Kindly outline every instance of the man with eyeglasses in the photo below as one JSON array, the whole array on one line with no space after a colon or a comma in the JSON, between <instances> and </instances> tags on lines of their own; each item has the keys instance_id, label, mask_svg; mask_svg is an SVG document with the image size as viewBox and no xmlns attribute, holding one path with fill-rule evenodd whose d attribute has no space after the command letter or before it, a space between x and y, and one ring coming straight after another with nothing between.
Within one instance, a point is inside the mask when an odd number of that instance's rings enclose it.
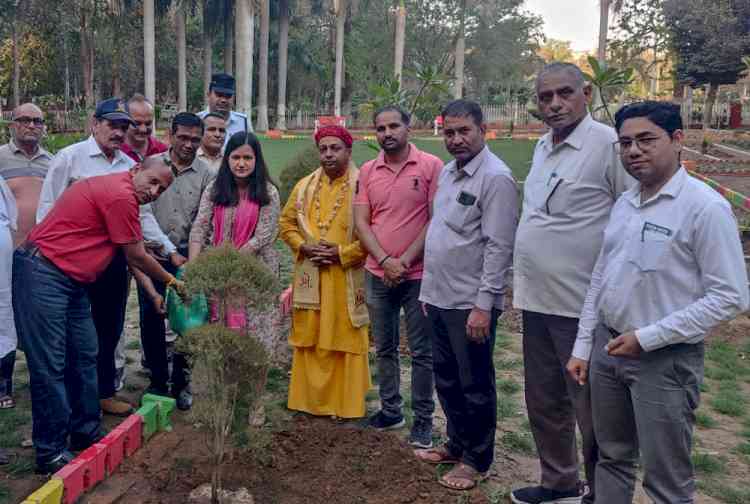
<instances>
[{"instance_id":1,"label":"man with eyeglasses","mask_svg":"<svg viewBox=\"0 0 750 504\"><path fill-rule=\"evenodd\" d=\"M531 429L536 445L541 467L541 484L511 491L511 500L517 504L566 503L594 503L597 450L592 421L589 389L570 379L565 371L576 337L579 316L610 211L617 198L632 182L622 168L613 144L617 136L612 128L594 120L586 109L592 92L579 67L568 63L551 63L542 69L536 80L538 108L550 130L536 145L531 168L524 184L523 210L516 236L514 255L514 307L522 310L525 395ZM579 462L576 438L576 423L581 431L584 468L589 488L587 493L579 482Z\"/></svg>"},{"instance_id":2,"label":"man with eyeglasses","mask_svg":"<svg viewBox=\"0 0 750 504\"><path fill-rule=\"evenodd\" d=\"M35 222L35 218L42 184L53 155L40 146L40 142L45 132L45 125L42 110L30 102L19 106L13 112L13 119L9 126L11 137L9 143L0 147L0 175L4 178L14 195L18 210L18 228L14 237L14 245L22 244Z\"/></svg>"},{"instance_id":3,"label":"man with eyeglasses","mask_svg":"<svg viewBox=\"0 0 750 504\"><path fill-rule=\"evenodd\" d=\"M133 120L132 124L127 131L126 142L121 147L121 151L137 162L141 161L147 157L165 152L169 149L168 145L160 141L153 136L154 123L154 109L153 105L146 97L141 94L135 94L125 103L125 108Z\"/></svg>"},{"instance_id":4,"label":"man with eyeglasses","mask_svg":"<svg viewBox=\"0 0 750 504\"><path fill-rule=\"evenodd\" d=\"M45 131L43 113L37 106L31 103L19 105L13 112L13 120L9 126L11 137L9 143L0 147L0 174L3 180L0 195L4 195L4 205L0 206L0 231L13 230L8 234L3 233L0 242L0 249L8 251L1 256L7 260L0 261L0 335L0 410L16 406L13 396L13 378L17 341L13 320L10 289L12 249L24 242L34 223L42 184L52 158L51 154L39 145ZM8 236L13 240L7 243L3 242Z\"/></svg>"},{"instance_id":5,"label":"man with eyeglasses","mask_svg":"<svg viewBox=\"0 0 750 504\"><path fill-rule=\"evenodd\" d=\"M657 504L694 503L695 481L691 457L692 431L704 369L704 337L716 326L750 307L747 274L736 220L729 203L704 183L690 176L679 161L684 138L679 104L648 101L625 106L615 116L621 162L638 183L622 195L613 208L583 307L573 355L567 366L571 379L583 384L590 380L594 426L601 454L596 474L597 501L609 504L631 504L636 480L636 463L643 469L643 487L650 500Z\"/></svg>"},{"instance_id":6,"label":"man with eyeglasses","mask_svg":"<svg viewBox=\"0 0 750 504\"><path fill-rule=\"evenodd\" d=\"M93 119L92 134L88 139L64 148L53 158L42 188L39 207L36 215L38 223L42 221L58 199L69 186L80 180L96 176L128 171L137 163L120 150L128 130L133 122L120 99L111 98L98 103ZM123 332L128 289L127 265L124 254L119 250L109 265L88 288L92 314L98 337L98 360L97 364L98 384L101 408L105 413L120 416L127 416L134 410L129 403L115 398L116 369L115 364L115 350ZM159 242L167 255L175 261L179 259L176 247L162 231L155 219L150 205L145 204L140 207L141 224L145 241Z\"/></svg>"},{"instance_id":7,"label":"man with eyeglasses","mask_svg":"<svg viewBox=\"0 0 750 504\"><path fill-rule=\"evenodd\" d=\"M236 133L243 131L252 132L253 130L250 119L244 114L232 110L234 101L235 89L235 80L231 75L224 73L217 73L212 75L207 96L208 110L204 110L198 113L199 117L204 118L210 113L216 113L223 117L226 121L226 134L223 146L225 147L230 137Z\"/></svg>"},{"instance_id":8,"label":"man with eyeglasses","mask_svg":"<svg viewBox=\"0 0 750 504\"><path fill-rule=\"evenodd\" d=\"M204 162L209 168L214 176L218 173L223 157L225 140L227 136L227 122L223 115L214 112L210 112L203 117L205 129L201 144L197 152L197 158Z\"/></svg>"}]
</instances>

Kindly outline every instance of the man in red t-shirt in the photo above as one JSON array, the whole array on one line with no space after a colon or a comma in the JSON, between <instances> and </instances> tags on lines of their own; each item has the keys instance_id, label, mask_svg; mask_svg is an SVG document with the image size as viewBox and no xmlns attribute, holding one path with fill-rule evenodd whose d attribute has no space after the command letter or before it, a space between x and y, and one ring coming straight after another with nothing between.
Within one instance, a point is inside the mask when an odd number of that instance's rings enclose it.
<instances>
[{"instance_id":1,"label":"man in red t-shirt","mask_svg":"<svg viewBox=\"0 0 750 504\"><path fill-rule=\"evenodd\" d=\"M72 451L83 450L100 438L100 407L97 380L97 335L92 318L87 288L106 269L118 250L122 249L129 265L142 271L159 282L176 285L177 280L145 252L139 216L139 206L155 200L173 181L173 174L162 158L150 158L128 171L81 180L65 191L42 222L32 229L26 242L15 251L13 265L13 306L18 335L26 354L30 378L33 421L32 439L35 447L38 473L54 473L73 458L67 447Z\"/></svg>"}]
</instances>

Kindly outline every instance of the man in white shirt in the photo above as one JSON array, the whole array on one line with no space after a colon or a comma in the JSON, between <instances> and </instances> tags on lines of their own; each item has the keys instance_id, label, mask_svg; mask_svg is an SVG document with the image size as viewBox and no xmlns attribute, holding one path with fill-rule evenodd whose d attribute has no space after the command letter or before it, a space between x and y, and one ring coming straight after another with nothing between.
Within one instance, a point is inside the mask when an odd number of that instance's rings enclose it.
<instances>
[{"instance_id":1,"label":"man in white shirt","mask_svg":"<svg viewBox=\"0 0 750 504\"><path fill-rule=\"evenodd\" d=\"M597 449L592 425L589 388L578 385L566 376L565 366L571 354L577 331L578 319L611 209L617 198L632 182L622 168L614 147L616 135L612 128L596 121L588 114L587 105L591 91L578 67L568 63L550 63L537 76L536 89L539 109L551 131L542 137L535 148L531 170L525 181L523 208L514 249L514 307L523 311L523 342L526 402L531 429L536 445L541 467L541 484L513 490L510 497L515 504L540 504L551 502L592 504L595 498L594 477ZM585 496L580 488L576 423L581 431L584 467L589 491Z\"/></svg>"},{"instance_id":2,"label":"man in white shirt","mask_svg":"<svg viewBox=\"0 0 750 504\"><path fill-rule=\"evenodd\" d=\"M200 146L196 154L197 158L205 163L209 168L214 177L217 175L223 159L225 140L227 136L227 120L220 114L215 112L211 112L203 116L203 121L205 129Z\"/></svg>"},{"instance_id":3,"label":"man in white shirt","mask_svg":"<svg viewBox=\"0 0 750 504\"><path fill-rule=\"evenodd\" d=\"M737 224L729 203L704 183L690 176L680 164L683 135L679 105L661 102L641 102L624 107L615 116L621 158L626 170L640 183L622 195L613 208L580 319L578 335L568 369L572 378L583 385L590 375L594 426L601 454L596 473L597 502L611 504L632 503L639 450L644 490L655 504L692 503L695 487L691 457L692 430L703 377L704 337L717 324L731 319L750 305L747 274Z\"/></svg>"},{"instance_id":4,"label":"man in white shirt","mask_svg":"<svg viewBox=\"0 0 750 504\"><path fill-rule=\"evenodd\" d=\"M208 109L200 112L197 115L203 119L210 113L217 113L226 119L226 133L223 146L225 147L233 134L245 131L249 132L253 131L251 120L246 114L232 110L234 102L235 88L235 80L231 75L224 73L217 73L212 75L207 97Z\"/></svg>"},{"instance_id":5,"label":"man in white shirt","mask_svg":"<svg viewBox=\"0 0 750 504\"><path fill-rule=\"evenodd\" d=\"M65 189L78 180L130 170L137 163L120 150L132 121L121 100L116 97L100 102L96 107L91 136L86 140L64 148L53 158L41 189L40 200L36 216L37 223L41 222ZM115 399L116 368L114 353L123 331L128 288L127 267L124 254L119 253L110 265L89 288L92 314L98 337L97 373L101 408L105 413L121 416L129 415L133 409L128 403ZM183 265L186 259L178 253L176 247L161 230L153 215L150 205L141 205L141 222L144 238L161 244L174 265Z\"/></svg>"}]
</instances>

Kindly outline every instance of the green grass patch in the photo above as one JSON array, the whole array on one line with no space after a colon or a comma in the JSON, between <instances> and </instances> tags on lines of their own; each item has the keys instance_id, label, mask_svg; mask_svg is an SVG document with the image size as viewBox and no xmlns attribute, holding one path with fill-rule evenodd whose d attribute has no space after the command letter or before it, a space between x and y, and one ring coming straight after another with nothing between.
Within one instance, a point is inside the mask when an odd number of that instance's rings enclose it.
<instances>
[{"instance_id":1,"label":"green grass patch","mask_svg":"<svg viewBox=\"0 0 750 504\"><path fill-rule=\"evenodd\" d=\"M705 377L713 380L722 381L727 381L736 380L736 376L735 372L729 369L715 366L706 366L704 373Z\"/></svg>"},{"instance_id":2,"label":"green grass patch","mask_svg":"<svg viewBox=\"0 0 750 504\"><path fill-rule=\"evenodd\" d=\"M273 393L285 392L288 388L288 377L286 371L279 368L273 367L268 370L266 385L266 392Z\"/></svg>"},{"instance_id":3,"label":"green grass patch","mask_svg":"<svg viewBox=\"0 0 750 504\"><path fill-rule=\"evenodd\" d=\"M705 493L714 498L728 504L747 504L750 500L750 488L735 488L723 482L711 479L709 480L699 480L698 484L698 488Z\"/></svg>"},{"instance_id":4,"label":"green grass patch","mask_svg":"<svg viewBox=\"0 0 750 504\"><path fill-rule=\"evenodd\" d=\"M521 359L505 358L496 358L494 363L497 370L514 370L518 369L522 367L523 363Z\"/></svg>"},{"instance_id":5,"label":"green grass patch","mask_svg":"<svg viewBox=\"0 0 750 504\"><path fill-rule=\"evenodd\" d=\"M507 449L516 452L530 455L535 453L535 446L532 438L529 433L521 432L506 432L501 438L501 444Z\"/></svg>"},{"instance_id":6,"label":"green grass patch","mask_svg":"<svg viewBox=\"0 0 750 504\"><path fill-rule=\"evenodd\" d=\"M501 392L505 394L512 395L517 393L522 389L521 385L512 379L498 379L496 383L497 389Z\"/></svg>"},{"instance_id":7,"label":"green grass patch","mask_svg":"<svg viewBox=\"0 0 750 504\"><path fill-rule=\"evenodd\" d=\"M141 344L139 340L135 339L128 342L124 347L128 350L136 350L141 348Z\"/></svg>"},{"instance_id":8,"label":"green grass patch","mask_svg":"<svg viewBox=\"0 0 750 504\"><path fill-rule=\"evenodd\" d=\"M696 425L702 428L708 429L717 427L717 421L707 413L703 411L698 411L696 414Z\"/></svg>"},{"instance_id":9,"label":"green grass patch","mask_svg":"<svg viewBox=\"0 0 750 504\"><path fill-rule=\"evenodd\" d=\"M745 415L747 408L747 401L740 391L730 385L731 382L720 382L719 392L711 399L710 404L714 410L722 414L733 417L740 417Z\"/></svg>"},{"instance_id":10,"label":"green grass patch","mask_svg":"<svg viewBox=\"0 0 750 504\"><path fill-rule=\"evenodd\" d=\"M693 453L692 458L695 471L699 473L711 475L712 474L716 474L725 470L725 461L723 458L705 453Z\"/></svg>"},{"instance_id":11,"label":"green grass patch","mask_svg":"<svg viewBox=\"0 0 750 504\"><path fill-rule=\"evenodd\" d=\"M495 351L500 350L506 350L510 348L513 342L512 337L506 332L499 328L496 332L495 347Z\"/></svg>"},{"instance_id":12,"label":"green grass patch","mask_svg":"<svg viewBox=\"0 0 750 504\"><path fill-rule=\"evenodd\" d=\"M710 388L708 385L705 381L704 381L700 384L699 389L701 393L705 393L709 392Z\"/></svg>"},{"instance_id":13,"label":"green grass patch","mask_svg":"<svg viewBox=\"0 0 750 504\"><path fill-rule=\"evenodd\" d=\"M4 466L4 472L14 478L21 478L29 475L33 473L35 466L33 456L29 455L19 455L11 458L10 463Z\"/></svg>"},{"instance_id":14,"label":"green grass patch","mask_svg":"<svg viewBox=\"0 0 750 504\"><path fill-rule=\"evenodd\" d=\"M738 454L746 456L750 456L750 442L742 442L733 449L734 452Z\"/></svg>"},{"instance_id":15,"label":"green grass patch","mask_svg":"<svg viewBox=\"0 0 750 504\"><path fill-rule=\"evenodd\" d=\"M750 368L742 358L740 353L736 347L728 343L722 342L716 342L709 345L706 351L706 360L716 364L719 369L730 372L735 376L746 376L750 375Z\"/></svg>"},{"instance_id":16,"label":"green grass patch","mask_svg":"<svg viewBox=\"0 0 750 504\"><path fill-rule=\"evenodd\" d=\"M22 440L21 427L31 422L30 406L26 409L17 404L16 408L0 410L0 448L17 448L20 444Z\"/></svg>"},{"instance_id":17,"label":"green grass patch","mask_svg":"<svg viewBox=\"0 0 750 504\"><path fill-rule=\"evenodd\" d=\"M502 420L513 417L518 415L519 406L515 400L511 396L507 395L498 395L497 400L497 408L496 406L498 420Z\"/></svg>"},{"instance_id":18,"label":"green grass patch","mask_svg":"<svg viewBox=\"0 0 750 504\"><path fill-rule=\"evenodd\" d=\"M5 485L1 483L0 484L0 503L10 503L11 493L9 488Z\"/></svg>"}]
</instances>

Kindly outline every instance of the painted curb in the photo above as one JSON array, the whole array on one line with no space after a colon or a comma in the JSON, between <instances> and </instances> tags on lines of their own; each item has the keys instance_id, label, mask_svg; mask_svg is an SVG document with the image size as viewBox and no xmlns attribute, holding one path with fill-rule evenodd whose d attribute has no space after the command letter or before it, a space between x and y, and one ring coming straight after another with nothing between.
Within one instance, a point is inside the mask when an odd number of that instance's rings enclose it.
<instances>
[{"instance_id":1,"label":"painted curb","mask_svg":"<svg viewBox=\"0 0 750 504\"><path fill-rule=\"evenodd\" d=\"M125 458L129 458L151 439L156 432L168 432L172 431L171 414L175 410L176 402L173 398L147 394L142 400L142 407L134 414L127 418L105 436L102 440L83 451L72 461L51 477L51 479L27 497L21 504L73 504L83 495L113 474Z\"/></svg>"}]
</instances>

